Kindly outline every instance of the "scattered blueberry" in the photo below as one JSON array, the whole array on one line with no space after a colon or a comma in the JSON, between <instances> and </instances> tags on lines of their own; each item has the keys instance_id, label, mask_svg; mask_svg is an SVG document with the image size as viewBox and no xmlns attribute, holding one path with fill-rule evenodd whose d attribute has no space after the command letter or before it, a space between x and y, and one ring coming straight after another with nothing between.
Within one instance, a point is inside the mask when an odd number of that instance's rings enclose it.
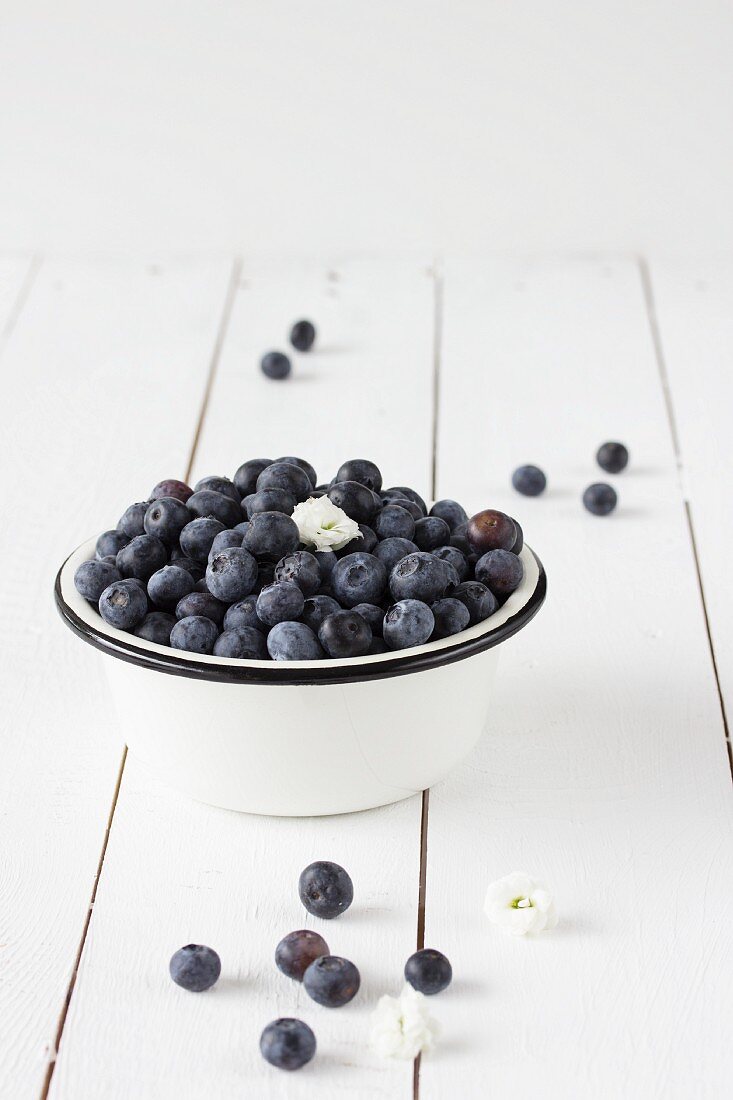
<instances>
[{"instance_id":1,"label":"scattered blueberry","mask_svg":"<svg viewBox=\"0 0 733 1100\"><path fill-rule=\"evenodd\" d=\"M594 515L605 516L612 512L617 504L617 495L613 487L605 483L595 483L587 487L582 498L585 508Z\"/></svg>"},{"instance_id":2,"label":"scattered blueberry","mask_svg":"<svg viewBox=\"0 0 733 1100\"><path fill-rule=\"evenodd\" d=\"M296 1071L312 1060L316 1051L316 1038L311 1028L301 1020L283 1017L272 1022L265 1027L260 1038L260 1051L266 1061L277 1068L289 1071Z\"/></svg>"},{"instance_id":3,"label":"scattered blueberry","mask_svg":"<svg viewBox=\"0 0 733 1100\"><path fill-rule=\"evenodd\" d=\"M524 465L517 468L512 475L512 484L515 490L525 496L534 497L540 495L546 488L547 480L543 471L535 465Z\"/></svg>"},{"instance_id":4,"label":"scattered blueberry","mask_svg":"<svg viewBox=\"0 0 733 1100\"><path fill-rule=\"evenodd\" d=\"M169 967L170 975L174 982L188 991L197 992L205 991L213 986L219 978L221 971L221 962L219 956L213 949L202 945L188 944L175 952L170 961Z\"/></svg>"},{"instance_id":5,"label":"scattered blueberry","mask_svg":"<svg viewBox=\"0 0 733 1100\"><path fill-rule=\"evenodd\" d=\"M177 621L175 616L161 611L154 611L148 613L142 621L134 629L134 634L142 639L162 645L170 646L170 634Z\"/></svg>"},{"instance_id":6,"label":"scattered blueberry","mask_svg":"<svg viewBox=\"0 0 733 1100\"><path fill-rule=\"evenodd\" d=\"M279 623L272 627L267 636L267 648L271 658L277 661L306 661L319 660L324 656L323 651L315 634L304 622L286 621Z\"/></svg>"},{"instance_id":7,"label":"scattered blueberry","mask_svg":"<svg viewBox=\"0 0 733 1100\"><path fill-rule=\"evenodd\" d=\"M226 630L218 636L214 644L213 651L214 655L222 657L252 660L266 660L268 656L267 645L264 634L260 631L251 627L243 627L238 629Z\"/></svg>"},{"instance_id":8,"label":"scattered blueberry","mask_svg":"<svg viewBox=\"0 0 733 1100\"><path fill-rule=\"evenodd\" d=\"M195 582L190 573L177 564L163 566L148 579L147 591L151 601L161 609L174 609L183 597L193 592Z\"/></svg>"},{"instance_id":9,"label":"scattered blueberry","mask_svg":"<svg viewBox=\"0 0 733 1100\"><path fill-rule=\"evenodd\" d=\"M232 546L222 550L210 558L206 573L207 586L212 595L226 603L232 603L242 599L252 591L256 583L258 572L256 560L249 551L241 547Z\"/></svg>"},{"instance_id":10,"label":"scattered blueberry","mask_svg":"<svg viewBox=\"0 0 733 1100\"><path fill-rule=\"evenodd\" d=\"M287 976L298 981L302 981L305 971L311 963L321 956L329 955L330 951L328 945L323 937L315 931L309 930L300 930L289 933L278 944L275 951L275 961L279 970Z\"/></svg>"},{"instance_id":11,"label":"scattered blueberry","mask_svg":"<svg viewBox=\"0 0 733 1100\"><path fill-rule=\"evenodd\" d=\"M308 320L303 319L294 323L290 331L290 342L295 349L301 352L306 352L310 350L315 342L316 332L314 325Z\"/></svg>"},{"instance_id":12,"label":"scattered blueberry","mask_svg":"<svg viewBox=\"0 0 733 1100\"><path fill-rule=\"evenodd\" d=\"M289 358L283 353L276 351L271 351L262 356L260 363L262 372L270 379L281 380L285 379L291 372L291 363Z\"/></svg>"},{"instance_id":13,"label":"scattered blueberry","mask_svg":"<svg viewBox=\"0 0 733 1100\"><path fill-rule=\"evenodd\" d=\"M353 884L350 877L343 867L331 861L317 861L304 868L299 877L298 890L300 899L307 911L313 915L326 919L332 919L344 912L353 902Z\"/></svg>"},{"instance_id":14,"label":"scattered blueberry","mask_svg":"<svg viewBox=\"0 0 733 1100\"><path fill-rule=\"evenodd\" d=\"M608 473L615 474L619 473L625 469L629 460L629 453L627 448L620 442L606 442L597 450L596 459L599 466Z\"/></svg>"},{"instance_id":15,"label":"scattered blueberry","mask_svg":"<svg viewBox=\"0 0 733 1100\"><path fill-rule=\"evenodd\" d=\"M173 648L201 654L211 654L219 632L217 626L211 619L198 615L194 615L179 619L171 632L170 643Z\"/></svg>"},{"instance_id":16,"label":"scattered blueberry","mask_svg":"<svg viewBox=\"0 0 733 1100\"><path fill-rule=\"evenodd\" d=\"M485 585L498 598L506 597L516 590L523 578L524 570L520 557L510 551L498 549L487 553L480 558L475 567L475 579Z\"/></svg>"},{"instance_id":17,"label":"scattered blueberry","mask_svg":"<svg viewBox=\"0 0 733 1100\"><path fill-rule=\"evenodd\" d=\"M262 622L271 627L279 623L297 620L302 613L304 606L304 597L300 588L292 582L281 581L264 587L258 595L256 609L257 615Z\"/></svg>"},{"instance_id":18,"label":"scattered blueberry","mask_svg":"<svg viewBox=\"0 0 733 1100\"><path fill-rule=\"evenodd\" d=\"M99 612L106 623L118 629L130 631L136 627L146 616L148 609L148 600L144 587L135 580L129 579L112 582L103 592L99 599Z\"/></svg>"},{"instance_id":19,"label":"scattered blueberry","mask_svg":"<svg viewBox=\"0 0 733 1100\"><path fill-rule=\"evenodd\" d=\"M432 635L435 624L433 613L427 603L414 599L404 599L391 606L384 617L383 630L383 639L391 650L408 648L426 643Z\"/></svg>"},{"instance_id":20,"label":"scattered blueberry","mask_svg":"<svg viewBox=\"0 0 733 1100\"><path fill-rule=\"evenodd\" d=\"M405 965L404 972L405 980L415 989L425 995L434 995L447 988L452 979L452 967L445 955L435 949L421 949L410 956Z\"/></svg>"},{"instance_id":21,"label":"scattered blueberry","mask_svg":"<svg viewBox=\"0 0 733 1100\"><path fill-rule=\"evenodd\" d=\"M452 598L444 598L434 603L431 608L434 617L435 625L431 640L446 638L466 629L470 623L470 614L466 605L458 599Z\"/></svg>"},{"instance_id":22,"label":"scattered blueberry","mask_svg":"<svg viewBox=\"0 0 733 1100\"><path fill-rule=\"evenodd\" d=\"M362 656L368 651L372 636L372 632L367 622L358 614L352 611L339 610L325 618L319 630L318 639L323 648L331 658L348 658Z\"/></svg>"},{"instance_id":23,"label":"scattered blueberry","mask_svg":"<svg viewBox=\"0 0 733 1100\"><path fill-rule=\"evenodd\" d=\"M304 989L314 1001L326 1007L341 1007L351 1001L358 991L360 984L360 975L356 966L348 960L338 956L326 955L318 958L306 969L303 980Z\"/></svg>"},{"instance_id":24,"label":"scattered blueberry","mask_svg":"<svg viewBox=\"0 0 733 1100\"><path fill-rule=\"evenodd\" d=\"M514 521L504 513L493 509L486 509L473 516L469 521L466 532L469 543L474 551L480 555L494 549L512 549L516 541L517 533Z\"/></svg>"},{"instance_id":25,"label":"scattered blueberry","mask_svg":"<svg viewBox=\"0 0 733 1100\"><path fill-rule=\"evenodd\" d=\"M74 575L74 585L81 596L97 604L105 589L115 581L122 579L120 573L115 565L99 560L88 560L80 564Z\"/></svg>"}]
</instances>

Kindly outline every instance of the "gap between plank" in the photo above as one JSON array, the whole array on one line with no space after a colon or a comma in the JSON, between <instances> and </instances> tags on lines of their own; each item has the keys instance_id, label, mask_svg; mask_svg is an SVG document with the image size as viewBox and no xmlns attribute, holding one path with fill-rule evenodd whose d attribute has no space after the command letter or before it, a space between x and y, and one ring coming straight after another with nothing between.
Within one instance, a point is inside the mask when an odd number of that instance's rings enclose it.
<instances>
[{"instance_id":1,"label":"gap between plank","mask_svg":"<svg viewBox=\"0 0 733 1100\"><path fill-rule=\"evenodd\" d=\"M685 485L684 468L673 400L662 342L649 267L645 257L639 257L638 263L653 346L663 391L672 441L682 491L685 515L694 561L712 665L723 723L729 766L733 780L733 754L724 696L722 689L708 609L689 496Z\"/></svg>"},{"instance_id":2,"label":"gap between plank","mask_svg":"<svg viewBox=\"0 0 733 1100\"><path fill-rule=\"evenodd\" d=\"M39 1100L47 1100L55 1069L61 1042L84 948L86 943L107 850L114 817L118 803L128 751L125 745L121 759L91 895L71 976L57 1027L53 1057L49 1063ZM223 307L208 368L206 381L199 414L189 454L184 480L188 481L194 462L205 418L232 312L242 268L242 259L236 258L233 263Z\"/></svg>"},{"instance_id":3,"label":"gap between plank","mask_svg":"<svg viewBox=\"0 0 733 1100\"><path fill-rule=\"evenodd\" d=\"M14 302L0 335L0 346L4 345L10 338L25 306L42 264L41 257L35 254L31 256L29 264Z\"/></svg>"}]
</instances>

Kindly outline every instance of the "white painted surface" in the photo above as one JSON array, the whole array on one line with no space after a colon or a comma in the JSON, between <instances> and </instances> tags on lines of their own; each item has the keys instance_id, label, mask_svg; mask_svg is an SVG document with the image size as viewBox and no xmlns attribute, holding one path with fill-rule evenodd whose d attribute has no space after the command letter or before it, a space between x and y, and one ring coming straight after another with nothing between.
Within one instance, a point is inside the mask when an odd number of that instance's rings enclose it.
<instances>
[{"instance_id":1,"label":"white painted surface","mask_svg":"<svg viewBox=\"0 0 733 1100\"><path fill-rule=\"evenodd\" d=\"M733 459L733 260L715 262L653 263L650 275L661 339L661 349L671 392L686 494L690 503L709 618L717 659L717 667L729 719L733 712L733 585L730 574L730 549L733 544L733 510L729 488Z\"/></svg>"},{"instance_id":2,"label":"white painted surface","mask_svg":"<svg viewBox=\"0 0 733 1100\"><path fill-rule=\"evenodd\" d=\"M457 980L435 1008L444 1024L444 1046L422 1065L420 1100L446 1097L459 1080L463 1095L508 1100L649 1097L680 1100L728 1095L733 1065L728 1030L732 940L726 913L733 902L733 808L723 732L666 416L637 269L630 263L449 263L446 268L439 490L445 492L463 478L471 505L489 501L516 514L542 552L550 581L544 614L504 652L491 731L464 765L430 792L425 943L447 952ZM481 914L486 884L516 869L545 880L555 890L560 916L558 930L528 941L504 938ZM601 520L584 512L578 499L585 484L601 475L592 458L603 438L622 436L633 454L629 471L616 479L621 500L617 515ZM550 491L537 500L523 500L508 488L508 472L521 461L538 461L548 472ZM460 388L467 361L484 364L472 375L469 402Z\"/></svg>"},{"instance_id":3,"label":"white painted surface","mask_svg":"<svg viewBox=\"0 0 733 1100\"><path fill-rule=\"evenodd\" d=\"M227 262L144 264L79 263L68 261L42 265L2 354L3 395L0 404L0 467L3 471L3 520L0 539L0 837L0 1095L17 1100L39 1096L82 935L123 750L97 660L59 623L51 596L55 571L78 535L115 525L123 503L148 492L162 468L174 475L184 470L231 267Z\"/></svg>"},{"instance_id":4,"label":"white painted surface","mask_svg":"<svg viewBox=\"0 0 733 1100\"><path fill-rule=\"evenodd\" d=\"M430 1005L444 1027L439 1048L421 1069L421 1098L493 1095L499 1100L646 1097L660 1100L726 1096L732 1070L725 1001L730 983L730 779L697 583L638 273L631 263L499 262L446 265L438 491L514 510L549 570L550 596L538 620L504 647L490 731L464 767L430 794L426 937L452 957L456 982ZM230 263L109 264L100 262L43 265L4 349L0 442L8 523L0 529L2 621L18 627L3 634L0 809L0 1096L40 1098L46 1062L82 933L119 761L97 658L53 620L49 587L56 564L82 537L115 520L121 504L184 466L229 278ZM420 798L364 814L300 821L254 818L212 809L170 793L129 757L51 1092L57 1100L184 1100L205 1095L303 1098L412 1096L412 1066L379 1064L365 1048L368 1011L380 992L394 990L417 933ZM426 263L300 263L245 264L193 473L230 472L245 453L294 450L315 455L323 477L353 451L378 455L389 479L430 485L434 293ZM298 872L312 858L338 859L354 876L357 901L343 920L321 925L333 949L353 958L363 971L363 996L343 1012L322 1010L277 973L271 955L279 935L307 923L295 893ZM547 879L557 893L562 925L536 942L506 941L487 927L479 910L486 881L521 866ZM652 265L672 389L682 384L671 359L689 363L692 332L706 331L704 362L716 364L716 331L725 347L724 290L700 323L682 274L671 299ZM300 1075L282 1076L261 1062L256 1043L263 1024L282 1013L302 1015L318 1033L319 1058ZM677 410L682 444L701 456L690 483L698 536L708 595L718 567L709 509L726 470ZM264 347L282 345L290 321L311 310L322 326L322 345L283 387L263 383L255 361ZM624 435L633 464L618 480L622 506L608 521L585 515L577 499L585 484L601 475L591 460L600 440ZM223 955L223 979L211 994L189 996L169 983L165 963L189 939L210 943ZM551 488L540 501L518 499L508 488L508 471L524 460L546 466ZM705 369L704 386L710 422L727 399L722 371ZM134 410L141 421L120 463L118 436ZM35 581L30 598L16 586L18 554ZM43 511L28 510L28 484L43 482ZM722 653L728 642L720 619L713 630ZM10 277L19 291L26 266Z\"/></svg>"},{"instance_id":5,"label":"white painted surface","mask_svg":"<svg viewBox=\"0 0 733 1100\"><path fill-rule=\"evenodd\" d=\"M403 966L416 943L421 796L364 815L284 820L210 810L162 789L130 756L123 779L114 828L51 1090L53 1100L162 1095L193 1099L213 1090L221 1100L240 1098L244 1086L260 1097L321 1097L410 1095L413 1066L382 1064L367 1050L368 1012L380 994L399 988ZM428 483L432 451L431 418L433 286L425 264L384 264L245 266L194 465L193 478L215 470L232 474L243 459L269 450L312 457L323 477L348 457L378 453L386 474L401 471L420 484ZM320 1008L276 970L272 958L279 937L309 923L297 897L297 874L314 858L337 860L348 868L357 889L353 910L324 932L333 951L351 957L362 971L363 988L352 1008L338 1012ZM279 1015L300 1015L315 1028L321 1054L307 1071L285 1079L263 1061L257 1046L262 1027ZM257 363L263 349L280 343L292 321L312 307L323 328L320 352L298 359L293 379L284 385L263 380ZM166 969L171 952L191 940L211 943L223 958L227 980L209 996L189 997L171 985ZM391 431L393 408L400 409L400 431Z\"/></svg>"},{"instance_id":6,"label":"white painted surface","mask_svg":"<svg viewBox=\"0 0 733 1100\"><path fill-rule=\"evenodd\" d=\"M9 107L0 115L0 238L6 247L114 249L185 248L298 252L451 248L468 251L589 248L717 251L733 247L731 109L733 98L733 10L727 0L645 0L527 0L519 5L492 0L371 0L370 4L333 0L207 3L133 0L117 7L84 0L3 0L0 42L0 100Z\"/></svg>"}]
</instances>

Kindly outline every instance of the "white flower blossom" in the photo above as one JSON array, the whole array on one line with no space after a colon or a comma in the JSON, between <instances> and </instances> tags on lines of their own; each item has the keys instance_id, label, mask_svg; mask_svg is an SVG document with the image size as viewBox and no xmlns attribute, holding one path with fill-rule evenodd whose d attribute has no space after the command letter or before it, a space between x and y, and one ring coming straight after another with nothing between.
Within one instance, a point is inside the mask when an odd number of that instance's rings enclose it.
<instances>
[{"instance_id":1,"label":"white flower blossom","mask_svg":"<svg viewBox=\"0 0 733 1100\"><path fill-rule=\"evenodd\" d=\"M551 894L544 886L525 874L515 872L490 884L487 890L484 906L485 915L506 933L518 936L553 928L557 925L557 915Z\"/></svg>"},{"instance_id":2,"label":"white flower blossom","mask_svg":"<svg viewBox=\"0 0 733 1100\"><path fill-rule=\"evenodd\" d=\"M301 541L307 545L314 546L317 551L330 550L339 550L353 539L363 537L356 522L349 517L344 511L332 503L326 495L319 497L312 497L296 506L292 516L299 530Z\"/></svg>"},{"instance_id":3,"label":"white flower blossom","mask_svg":"<svg viewBox=\"0 0 733 1100\"><path fill-rule=\"evenodd\" d=\"M427 997L406 983L399 997L382 996L371 1015L371 1046L381 1058L412 1060L420 1053L431 1049L438 1034L438 1026L427 1012Z\"/></svg>"}]
</instances>

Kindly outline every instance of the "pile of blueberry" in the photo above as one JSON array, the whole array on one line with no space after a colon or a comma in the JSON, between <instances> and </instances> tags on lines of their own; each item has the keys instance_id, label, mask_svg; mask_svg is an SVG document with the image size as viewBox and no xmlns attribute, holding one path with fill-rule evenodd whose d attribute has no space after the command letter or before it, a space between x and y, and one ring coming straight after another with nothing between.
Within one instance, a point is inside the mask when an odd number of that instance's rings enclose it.
<instances>
[{"instance_id":1,"label":"pile of blueberry","mask_svg":"<svg viewBox=\"0 0 733 1100\"><path fill-rule=\"evenodd\" d=\"M275 966L288 977L301 983L311 999L323 1007L338 1008L348 1004L359 991L361 979L358 968L349 960L332 954L324 938L318 932L304 929L288 933L275 948ZM310 915L329 920L341 915L352 903L354 894L352 880L342 866L329 861L317 861L305 868L299 878L298 889L300 900ZM272 1065L285 1070L300 1069L313 1058L316 1050L316 1038L311 1028L301 1020L284 1016L268 1024L261 1034L260 1049L264 1058ZM169 971L174 982L190 992L202 992L215 984L221 974L221 960L212 948L203 945L189 944L177 951L170 960ZM442 953L433 949L422 949L410 956L405 965L404 978L413 988L426 995L434 995L445 989L452 980L452 965Z\"/></svg>"},{"instance_id":2,"label":"pile of blueberry","mask_svg":"<svg viewBox=\"0 0 733 1100\"><path fill-rule=\"evenodd\" d=\"M353 658L407 648L452 636L491 616L521 582L523 533L517 520L490 508L470 517L455 500L439 500L430 509L416 490L402 486L383 489L379 467L365 458L346 461L328 484L318 485L315 469L302 458L287 456L276 459L251 459L240 466L232 480L219 476L204 477L192 488L177 479L157 483L146 501L129 505L115 528L98 536L95 558L79 565L74 578L77 591L96 606L107 624L174 649L229 658L282 661ZM354 522L355 537L336 551L305 547L292 515L298 504L324 495Z\"/></svg>"},{"instance_id":3,"label":"pile of blueberry","mask_svg":"<svg viewBox=\"0 0 733 1100\"><path fill-rule=\"evenodd\" d=\"M599 482L588 485L582 496L583 505L592 514L603 516L610 514L616 507L618 498L616 491L610 484ZM547 484L547 478L542 469L532 464L519 467L512 474L512 484L515 490L525 496L535 497L543 493ZM596 454L596 462L606 473L617 474L625 470L629 460L629 452L625 445L616 441L610 441L601 445Z\"/></svg>"}]
</instances>

